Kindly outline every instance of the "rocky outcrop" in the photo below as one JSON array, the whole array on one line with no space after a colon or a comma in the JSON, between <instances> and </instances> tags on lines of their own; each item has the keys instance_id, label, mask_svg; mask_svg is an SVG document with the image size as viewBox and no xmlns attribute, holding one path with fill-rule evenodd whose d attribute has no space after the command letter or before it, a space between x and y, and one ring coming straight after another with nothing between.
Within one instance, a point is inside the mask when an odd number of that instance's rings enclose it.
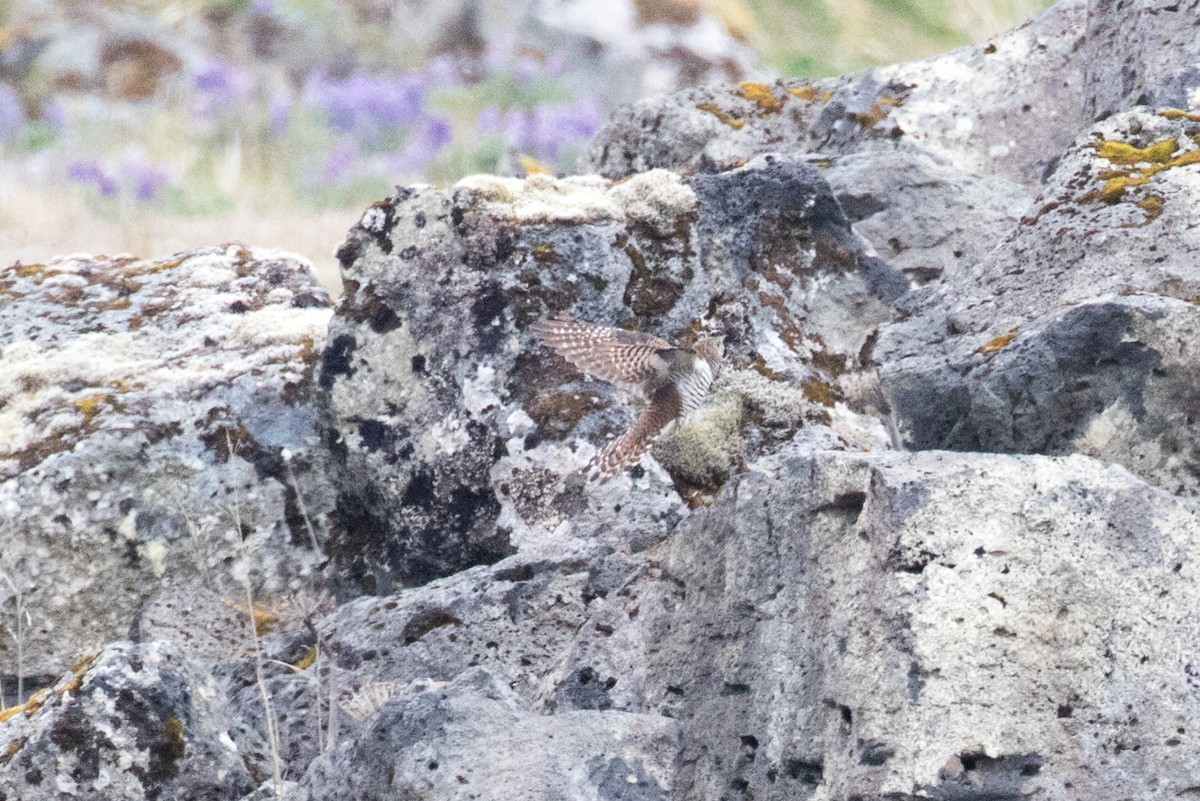
<instances>
[{"instance_id":1,"label":"rocky outcrop","mask_svg":"<svg viewBox=\"0 0 1200 801\"><path fill-rule=\"evenodd\" d=\"M903 277L863 251L815 168L790 159L764 158L732 172L687 178L659 170L616 185L599 179L469 179L451 190L408 189L368 210L339 251L347 288L333 324L319 380L337 469L339 532L329 551L368 592L384 592L499 559L521 548L585 548L642 539L639 529L673 526L680 497L693 500L714 493L737 466L791 438L807 419L831 422L842 376L857 372L869 336L904 287ZM727 338L722 391L702 424L667 447L669 471L646 482L624 476L604 490L584 485L579 471L601 443L626 423L610 385L587 380L532 342L531 323L549 317L618 321L689 345L704 328Z\"/></svg>"},{"instance_id":2,"label":"rocky outcrop","mask_svg":"<svg viewBox=\"0 0 1200 801\"><path fill-rule=\"evenodd\" d=\"M1032 21L1008 33L927 60L875 68L858 74L814 81L788 80L767 84L749 82L733 87L706 87L642 101L614 115L594 139L579 168L615 178L655 168L688 170L722 168L767 152L816 153L824 155L877 152L931 155L966 173L998 176L1027 187L1035 186L1090 118L1085 116L1083 84L1086 60L1079 57L1090 13L1085 0L1065 0ZM1101 16L1124 20L1124 15L1144 12L1111 10Z\"/></svg>"},{"instance_id":3,"label":"rocky outcrop","mask_svg":"<svg viewBox=\"0 0 1200 801\"><path fill-rule=\"evenodd\" d=\"M317 564L330 496L322 478L325 455L314 449L317 433L310 377L323 350L331 303L305 263L271 251L232 246L196 250L158 259L68 257L43 264L17 264L0 271L0 399L0 572L0 595L13 636L0 640L0 656L7 675L55 675L76 658L128 633L143 603L160 590L199 587L239 598L246 580L258 588L282 590Z\"/></svg>"},{"instance_id":4,"label":"rocky outcrop","mask_svg":"<svg viewBox=\"0 0 1200 801\"><path fill-rule=\"evenodd\" d=\"M1200 161L1200 115L1169 111L1134 110L1099 123L1064 156L1036 202L991 255L915 301L915 313L882 332L878 353L884 387L911 447L1034 453L1085 453L1121 464L1161 488L1193 496L1198 493L1195 410L1200 394L1191 365L1195 362L1200 278L1187 255L1196 249L1198 194L1195 177Z\"/></svg>"}]
</instances>

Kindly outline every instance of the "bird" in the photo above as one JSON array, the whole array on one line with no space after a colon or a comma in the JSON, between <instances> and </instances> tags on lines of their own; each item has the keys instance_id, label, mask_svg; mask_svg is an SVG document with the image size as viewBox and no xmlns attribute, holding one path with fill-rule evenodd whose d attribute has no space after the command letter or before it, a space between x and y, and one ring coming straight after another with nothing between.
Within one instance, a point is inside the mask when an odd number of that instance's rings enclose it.
<instances>
[{"instance_id":1,"label":"bird","mask_svg":"<svg viewBox=\"0 0 1200 801\"><path fill-rule=\"evenodd\" d=\"M714 336L703 336L690 348L677 347L653 335L579 321L549 319L535 323L532 331L541 342L583 372L632 392L646 403L631 428L600 450L589 465L595 477L606 479L639 462L652 441L669 424L686 416L700 407L718 373L724 353L723 340Z\"/></svg>"}]
</instances>

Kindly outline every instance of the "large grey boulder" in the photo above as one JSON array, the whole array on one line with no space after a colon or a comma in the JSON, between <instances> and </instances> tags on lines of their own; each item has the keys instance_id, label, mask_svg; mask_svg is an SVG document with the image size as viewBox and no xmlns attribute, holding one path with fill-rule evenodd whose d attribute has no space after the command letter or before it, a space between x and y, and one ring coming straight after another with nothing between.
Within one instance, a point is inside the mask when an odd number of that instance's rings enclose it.
<instances>
[{"instance_id":1,"label":"large grey boulder","mask_svg":"<svg viewBox=\"0 0 1200 801\"><path fill-rule=\"evenodd\" d=\"M257 589L283 589L317 564L328 498L309 381L323 348L331 303L305 263L275 252L232 245L190 251L159 259L78 256L0 269L0 557L0 602L11 637L0 638L0 672L6 676L55 675L76 659L127 633L141 605L162 588L198 587L239 598L247 580Z\"/></svg>"},{"instance_id":2,"label":"large grey boulder","mask_svg":"<svg viewBox=\"0 0 1200 801\"><path fill-rule=\"evenodd\" d=\"M328 548L352 582L378 594L498 559L523 548L532 553L550 538L555 550L628 542L648 525L668 532L680 513L671 503L714 493L737 465L790 439L806 420L828 422L843 394L839 381L858 371L868 339L906 284L902 277L865 252L816 169L793 159L767 157L730 172L688 177L658 170L615 184L596 178L469 179L450 190L408 189L370 208L339 250L347 290L334 319L319 381L336 470L338 535ZM589 485L579 472L605 438L629 423L610 385L587 380L535 343L528 328L537 320L565 317L650 331L687 346L703 328L727 338L722 394L691 435L658 452L670 473Z\"/></svg>"},{"instance_id":3,"label":"large grey boulder","mask_svg":"<svg viewBox=\"0 0 1200 801\"><path fill-rule=\"evenodd\" d=\"M1200 164L1199 124L1184 113L1133 110L1097 124L1066 154L1031 210L989 257L909 299L914 313L883 330L874 356L881 362L881 378L904 441L912 447L1035 453L1086 453L1122 464L1165 490L1197 494L1196 408L1200 393L1194 374L1200 276L1188 255L1200 248L1196 174Z\"/></svg>"},{"instance_id":4,"label":"large grey boulder","mask_svg":"<svg viewBox=\"0 0 1200 801\"><path fill-rule=\"evenodd\" d=\"M1194 650L1200 631L1194 614L1200 522L1192 505L1150 487L1124 470L1085 457L1052 458L940 453L816 454L792 452L766 459L727 488L719 503L690 517L661 551L662 577L641 592L649 708L679 721L681 749L675 786L677 797L753 797L761 799L1174 798L1197 790L1195 761L1185 752L1196 709Z\"/></svg>"},{"instance_id":5,"label":"large grey boulder","mask_svg":"<svg viewBox=\"0 0 1200 801\"><path fill-rule=\"evenodd\" d=\"M711 506L691 511L660 544L593 558L523 562L520 555L383 597L357 599L316 621L317 637L337 668L336 710L312 690L316 676L271 666L269 684L295 732L311 732L334 717L336 732L327 746L287 764L301 798L323 798L346 786L370 799L405 790L414 798L537 798L547 788L574 797L935 798L1108 797L1107 791L1166 799L1194 787L1194 765L1183 756L1196 703L1191 687L1195 571L1200 522L1191 504L1149 486L1125 470L1090 458L941 453L837 453L797 442L731 480ZM613 790L613 775L628 780L627 797ZM234 705L252 715L256 696Z\"/></svg>"}]
</instances>

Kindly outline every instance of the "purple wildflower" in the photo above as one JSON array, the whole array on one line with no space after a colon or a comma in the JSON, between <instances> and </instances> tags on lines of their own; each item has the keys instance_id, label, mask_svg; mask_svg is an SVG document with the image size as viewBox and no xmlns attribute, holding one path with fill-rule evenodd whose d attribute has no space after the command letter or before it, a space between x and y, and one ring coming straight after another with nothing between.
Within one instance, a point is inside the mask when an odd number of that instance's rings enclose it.
<instances>
[{"instance_id":1,"label":"purple wildflower","mask_svg":"<svg viewBox=\"0 0 1200 801\"><path fill-rule=\"evenodd\" d=\"M62 133L67 125L67 118L65 110L60 100L56 97L51 97L43 104L41 112L43 118L56 133Z\"/></svg>"},{"instance_id":2,"label":"purple wildflower","mask_svg":"<svg viewBox=\"0 0 1200 801\"><path fill-rule=\"evenodd\" d=\"M527 55L522 55L516 61L512 68L513 75L519 86L527 86L533 82L542 72L542 65L538 60L531 56Z\"/></svg>"},{"instance_id":3,"label":"purple wildflower","mask_svg":"<svg viewBox=\"0 0 1200 801\"><path fill-rule=\"evenodd\" d=\"M281 89L272 95L269 105L269 129L272 139L278 140L285 136L290 128L292 111L292 98L290 92Z\"/></svg>"},{"instance_id":4,"label":"purple wildflower","mask_svg":"<svg viewBox=\"0 0 1200 801\"><path fill-rule=\"evenodd\" d=\"M152 201L157 195L159 191L168 181L168 176L163 169L155 165L144 162L130 166L128 176L133 187L135 197L142 202Z\"/></svg>"},{"instance_id":5,"label":"purple wildflower","mask_svg":"<svg viewBox=\"0 0 1200 801\"><path fill-rule=\"evenodd\" d=\"M341 138L327 157L324 175L326 181L332 183L339 183L344 181L350 172L358 155L357 150L352 140L348 138Z\"/></svg>"},{"instance_id":6,"label":"purple wildflower","mask_svg":"<svg viewBox=\"0 0 1200 801\"><path fill-rule=\"evenodd\" d=\"M527 153L540 160L557 163L564 150L574 147L593 136L600 123L600 109L594 98L584 95L572 103L536 106L529 110L516 108L501 112L493 106L485 107L477 117L477 128L481 131L500 135L511 149Z\"/></svg>"},{"instance_id":7,"label":"purple wildflower","mask_svg":"<svg viewBox=\"0 0 1200 801\"><path fill-rule=\"evenodd\" d=\"M218 59L211 59L203 69L194 76L194 87L197 92L195 115L204 119L211 119L235 109L242 103L250 98L253 92L253 82L249 75L228 62Z\"/></svg>"},{"instance_id":8,"label":"purple wildflower","mask_svg":"<svg viewBox=\"0 0 1200 801\"><path fill-rule=\"evenodd\" d=\"M419 73L408 73L402 76L374 75L356 73L341 81L332 81L319 74L310 78L306 93L306 103L324 111L328 117L330 126L339 131L352 133L362 141L374 144L383 140L393 129L415 123L423 114L425 99L425 81Z\"/></svg>"},{"instance_id":9,"label":"purple wildflower","mask_svg":"<svg viewBox=\"0 0 1200 801\"><path fill-rule=\"evenodd\" d=\"M419 128L412 130L402 149L394 157L390 166L392 170L404 174L414 174L422 172L452 140L453 133L450 121L442 117L431 117Z\"/></svg>"},{"instance_id":10,"label":"purple wildflower","mask_svg":"<svg viewBox=\"0 0 1200 801\"><path fill-rule=\"evenodd\" d=\"M69 179L76 182L95 185L102 196L111 197L117 194L117 183L98 162L91 160L70 162L67 166L67 175Z\"/></svg>"},{"instance_id":11,"label":"purple wildflower","mask_svg":"<svg viewBox=\"0 0 1200 801\"><path fill-rule=\"evenodd\" d=\"M0 82L0 139L5 139L10 137L18 131L26 122L25 115L18 94L9 84Z\"/></svg>"}]
</instances>

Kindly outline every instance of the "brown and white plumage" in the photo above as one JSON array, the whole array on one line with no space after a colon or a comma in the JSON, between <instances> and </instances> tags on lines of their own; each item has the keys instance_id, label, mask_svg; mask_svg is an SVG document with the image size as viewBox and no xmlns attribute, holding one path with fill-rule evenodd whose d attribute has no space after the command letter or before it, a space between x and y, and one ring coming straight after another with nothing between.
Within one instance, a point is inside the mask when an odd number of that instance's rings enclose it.
<instances>
[{"instance_id":1,"label":"brown and white plumage","mask_svg":"<svg viewBox=\"0 0 1200 801\"><path fill-rule=\"evenodd\" d=\"M652 335L580 322L551 320L535 324L534 332L541 341L584 372L638 394L647 404L631 428L602 449L591 463L600 476L610 476L638 462L650 443L667 425L700 407L717 373L723 353L721 340L710 337L701 338L692 349L676 348L666 341Z\"/></svg>"}]
</instances>

